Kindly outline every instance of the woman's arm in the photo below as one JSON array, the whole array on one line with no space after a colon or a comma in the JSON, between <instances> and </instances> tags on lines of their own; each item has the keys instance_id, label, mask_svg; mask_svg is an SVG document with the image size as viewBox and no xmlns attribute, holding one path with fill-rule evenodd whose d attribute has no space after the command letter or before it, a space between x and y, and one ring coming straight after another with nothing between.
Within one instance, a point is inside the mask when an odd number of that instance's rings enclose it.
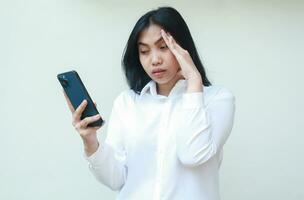
<instances>
[{"instance_id":1,"label":"woman's arm","mask_svg":"<svg viewBox=\"0 0 304 200\"><path fill-rule=\"evenodd\" d=\"M180 66L180 70L176 76L186 79L188 83L187 92L183 95L181 113L177 116L173 116L174 120L178 124L176 136L177 144L177 152L179 160L184 164L190 166L196 166L205 162L214 155L222 148L232 129L235 108L234 101L234 96L228 90L221 91L217 94L208 107L204 106L203 90L202 85L202 78L187 50L183 49L174 39L171 35L163 30L161 30L161 35L169 48L176 58Z\"/></svg>"},{"instance_id":2,"label":"woman's arm","mask_svg":"<svg viewBox=\"0 0 304 200\"><path fill-rule=\"evenodd\" d=\"M90 170L96 178L99 181L109 187L113 190L120 190L124 184L126 179L127 172L127 168L125 164L126 159L126 155L121 135L121 121L118 114L116 101L115 100L109 121L107 135L107 137L104 142L100 142L100 144L96 152L92 155L86 158L88 161Z\"/></svg>"},{"instance_id":3,"label":"woman's arm","mask_svg":"<svg viewBox=\"0 0 304 200\"><path fill-rule=\"evenodd\" d=\"M105 143L104 141L100 144L97 138L97 130L101 127L87 127L88 124L95 121L101 117L99 115L88 117L82 120L80 118L88 102L83 101L81 105L75 110L72 105L68 98L64 92L65 97L72 114L73 121L72 123L75 128L81 137L83 141L84 146L85 156L89 163L89 167L91 171L98 180L109 187L114 190L119 190L124 184L126 176L126 168L124 164L125 157L124 154L123 147L120 135L120 120L117 113L115 101L109 122L108 131L108 136Z\"/></svg>"},{"instance_id":4,"label":"woman's arm","mask_svg":"<svg viewBox=\"0 0 304 200\"><path fill-rule=\"evenodd\" d=\"M182 164L189 166L197 166L207 161L217 153L223 146L230 134L233 124L235 108L235 99L232 93L226 89L220 89L217 93L205 108L204 103L203 92L191 93L186 93L183 95L181 112L174 120L176 120L178 125L176 134L177 150L177 155Z\"/></svg>"},{"instance_id":5,"label":"woman's arm","mask_svg":"<svg viewBox=\"0 0 304 200\"><path fill-rule=\"evenodd\" d=\"M89 164L89 168L92 173L96 179L113 190L120 190L124 184L126 179L127 169L125 163L125 156L124 152L116 150L111 144L110 146L107 142L103 142L99 147L95 153L89 157L86 157L87 160Z\"/></svg>"}]
</instances>

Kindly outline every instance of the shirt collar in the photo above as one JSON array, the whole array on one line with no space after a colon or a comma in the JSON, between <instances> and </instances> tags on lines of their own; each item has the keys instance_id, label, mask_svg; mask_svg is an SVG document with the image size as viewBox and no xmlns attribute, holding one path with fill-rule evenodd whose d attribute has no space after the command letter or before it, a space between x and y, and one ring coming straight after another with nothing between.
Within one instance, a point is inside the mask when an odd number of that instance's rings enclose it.
<instances>
[{"instance_id":1,"label":"shirt collar","mask_svg":"<svg viewBox=\"0 0 304 200\"><path fill-rule=\"evenodd\" d=\"M152 80L146 84L142 90L140 94L140 96L144 95L145 93L149 93L153 95L157 95L156 83Z\"/></svg>"},{"instance_id":2,"label":"shirt collar","mask_svg":"<svg viewBox=\"0 0 304 200\"><path fill-rule=\"evenodd\" d=\"M185 92L187 87L187 80L181 79L177 81L173 88L172 88L170 93L168 97L170 97L174 96L179 95ZM158 96L157 91L156 82L152 80L146 84L142 90L140 94L140 96L142 96L146 93L148 93L152 95L153 96Z\"/></svg>"}]
</instances>

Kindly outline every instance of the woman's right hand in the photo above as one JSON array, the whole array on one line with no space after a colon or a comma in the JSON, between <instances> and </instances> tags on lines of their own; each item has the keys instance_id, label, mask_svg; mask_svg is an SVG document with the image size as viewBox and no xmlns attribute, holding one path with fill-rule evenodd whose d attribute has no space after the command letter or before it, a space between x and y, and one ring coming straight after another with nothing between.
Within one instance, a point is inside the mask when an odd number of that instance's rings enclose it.
<instances>
[{"instance_id":1,"label":"woman's right hand","mask_svg":"<svg viewBox=\"0 0 304 200\"><path fill-rule=\"evenodd\" d=\"M75 128L81 137L84 143L85 150L88 156L89 155L93 153L97 150L99 144L98 143L97 134L96 136L97 130L101 128L101 126L95 127L88 127L88 123L89 124L96 121L101 117L99 114L89 117L87 117L81 120L81 116L87 105L87 101L85 99L75 110L65 92L63 91L70 110L72 114L72 124Z\"/></svg>"}]
</instances>

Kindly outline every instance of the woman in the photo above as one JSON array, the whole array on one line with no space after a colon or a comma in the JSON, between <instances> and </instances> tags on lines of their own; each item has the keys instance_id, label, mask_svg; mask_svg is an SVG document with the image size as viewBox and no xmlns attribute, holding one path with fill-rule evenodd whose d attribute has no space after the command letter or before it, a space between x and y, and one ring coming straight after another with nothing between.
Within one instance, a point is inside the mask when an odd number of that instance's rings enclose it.
<instances>
[{"instance_id":1,"label":"woman","mask_svg":"<svg viewBox=\"0 0 304 200\"><path fill-rule=\"evenodd\" d=\"M70 106L73 116L73 124L84 142L84 147L90 170L99 181L114 190L119 190L118 199L144 200L149 199L168 199L215 200L220 199L219 192L219 169L222 158L222 149L232 129L235 108L233 94L227 89L217 86L211 86L199 57L188 28L181 15L174 9L170 7L163 7L150 11L138 20L129 38L124 54L122 64L130 89L123 92L115 99L109 123L106 141L98 141L96 132L100 127L87 127L88 124L99 119L99 115L80 120L80 116L86 105L86 100L75 110Z\"/></svg>"}]
</instances>

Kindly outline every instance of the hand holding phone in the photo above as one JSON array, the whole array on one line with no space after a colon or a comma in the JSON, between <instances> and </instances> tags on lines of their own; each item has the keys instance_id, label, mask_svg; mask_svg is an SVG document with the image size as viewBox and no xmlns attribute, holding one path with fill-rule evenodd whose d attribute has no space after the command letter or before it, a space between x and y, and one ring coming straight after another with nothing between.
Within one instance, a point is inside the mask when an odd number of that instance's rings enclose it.
<instances>
[{"instance_id":1,"label":"hand holding phone","mask_svg":"<svg viewBox=\"0 0 304 200\"><path fill-rule=\"evenodd\" d=\"M64 73L58 74L57 77L62 86L64 90L64 94L68 103L70 109L73 114L73 125L76 126L87 127L85 126L92 127L99 127L104 124L104 120L100 116L97 110L95 105L87 91L78 74L76 71L70 71Z\"/></svg>"}]
</instances>

